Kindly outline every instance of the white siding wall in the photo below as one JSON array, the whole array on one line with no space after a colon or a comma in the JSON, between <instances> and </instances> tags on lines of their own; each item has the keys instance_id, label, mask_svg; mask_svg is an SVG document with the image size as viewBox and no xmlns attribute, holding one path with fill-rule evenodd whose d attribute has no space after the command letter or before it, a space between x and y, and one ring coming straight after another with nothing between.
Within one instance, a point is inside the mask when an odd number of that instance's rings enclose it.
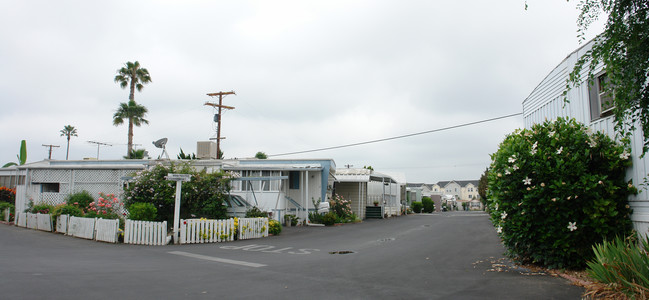
<instances>
[{"instance_id":1,"label":"white siding wall","mask_svg":"<svg viewBox=\"0 0 649 300\"><path fill-rule=\"evenodd\" d=\"M527 129L535 124L544 122L546 120L554 120L559 117L571 117L595 130L603 132L614 138L616 137L613 116L591 121L587 77L586 71L581 73L582 83L579 87L572 88L567 95L569 102L565 102L563 94L568 76L578 58L586 52L592 46L589 44L575 51L553 70L535 89L523 103L524 124ZM632 180L634 185L641 189L640 184L644 183L649 173L649 161L646 157L641 159L643 141L641 128L634 131L634 137L631 143L633 162L633 167L628 170L627 179ZM646 234L649 227L649 192L645 186L640 194L630 197L630 204L634 211L632 219L637 230ZM602 70L601 66L597 68L596 73Z\"/></svg>"}]
</instances>

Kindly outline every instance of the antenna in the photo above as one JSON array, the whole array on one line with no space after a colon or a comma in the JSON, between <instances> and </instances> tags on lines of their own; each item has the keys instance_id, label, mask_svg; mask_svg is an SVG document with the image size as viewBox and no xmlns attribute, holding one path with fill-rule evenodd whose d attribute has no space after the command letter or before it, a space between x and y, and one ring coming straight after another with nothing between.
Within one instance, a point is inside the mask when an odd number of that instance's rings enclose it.
<instances>
[{"instance_id":1,"label":"antenna","mask_svg":"<svg viewBox=\"0 0 649 300\"><path fill-rule=\"evenodd\" d=\"M168 153L166 151L166 144L168 140L167 138L163 138L153 142L153 144L155 147L163 149L163 150L161 154L158 158L159 159L161 158L163 154L164 154L167 159L169 159Z\"/></svg>"},{"instance_id":2,"label":"antenna","mask_svg":"<svg viewBox=\"0 0 649 300\"><path fill-rule=\"evenodd\" d=\"M112 146L112 144L100 142L94 141L86 141L89 143L96 144L97 146L97 160L99 160L99 152L100 146Z\"/></svg>"}]
</instances>

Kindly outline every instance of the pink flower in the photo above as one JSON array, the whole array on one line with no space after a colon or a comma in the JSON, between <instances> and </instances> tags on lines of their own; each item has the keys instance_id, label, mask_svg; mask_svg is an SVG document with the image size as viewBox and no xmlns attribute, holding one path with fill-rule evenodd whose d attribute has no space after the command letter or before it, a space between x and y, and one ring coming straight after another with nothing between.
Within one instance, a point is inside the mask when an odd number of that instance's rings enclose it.
<instances>
[{"instance_id":1,"label":"pink flower","mask_svg":"<svg viewBox=\"0 0 649 300\"><path fill-rule=\"evenodd\" d=\"M98 200L100 201L104 201L104 198L103 197L99 197Z\"/></svg>"},{"instance_id":2,"label":"pink flower","mask_svg":"<svg viewBox=\"0 0 649 300\"><path fill-rule=\"evenodd\" d=\"M110 204L106 204L106 207L110 207L109 208L113 206Z\"/></svg>"},{"instance_id":3,"label":"pink flower","mask_svg":"<svg viewBox=\"0 0 649 300\"><path fill-rule=\"evenodd\" d=\"M88 205L90 206L94 206L95 204L96 203L92 202Z\"/></svg>"},{"instance_id":4,"label":"pink flower","mask_svg":"<svg viewBox=\"0 0 649 300\"><path fill-rule=\"evenodd\" d=\"M106 205L103 203L99 203L100 208L101 207L104 207Z\"/></svg>"},{"instance_id":5,"label":"pink flower","mask_svg":"<svg viewBox=\"0 0 649 300\"><path fill-rule=\"evenodd\" d=\"M113 202L115 203L119 202L118 198L113 198Z\"/></svg>"}]
</instances>

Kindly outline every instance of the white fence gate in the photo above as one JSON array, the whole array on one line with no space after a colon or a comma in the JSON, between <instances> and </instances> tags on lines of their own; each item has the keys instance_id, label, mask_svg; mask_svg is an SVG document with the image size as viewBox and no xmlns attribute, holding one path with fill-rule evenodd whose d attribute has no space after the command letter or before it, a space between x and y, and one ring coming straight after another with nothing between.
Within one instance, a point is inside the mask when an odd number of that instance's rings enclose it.
<instances>
[{"instance_id":1,"label":"white fence gate","mask_svg":"<svg viewBox=\"0 0 649 300\"><path fill-rule=\"evenodd\" d=\"M56 232L59 233L67 234L68 228L68 223L70 216L68 215L61 215L57 217L56 228Z\"/></svg>"},{"instance_id":2,"label":"white fence gate","mask_svg":"<svg viewBox=\"0 0 649 300\"><path fill-rule=\"evenodd\" d=\"M238 239L242 240L247 239L259 238L268 236L268 229L269 223L268 218L239 218L238 221Z\"/></svg>"},{"instance_id":3,"label":"white fence gate","mask_svg":"<svg viewBox=\"0 0 649 300\"><path fill-rule=\"evenodd\" d=\"M27 227L27 213L17 213L16 216L15 225L21 227Z\"/></svg>"},{"instance_id":4,"label":"white fence gate","mask_svg":"<svg viewBox=\"0 0 649 300\"><path fill-rule=\"evenodd\" d=\"M167 222L157 222L137 221L126 219L124 233L124 243L128 244L151 245L167 245Z\"/></svg>"},{"instance_id":5,"label":"white fence gate","mask_svg":"<svg viewBox=\"0 0 649 300\"><path fill-rule=\"evenodd\" d=\"M119 219L103 219L99 218L95 220L95 240L107 242L112 243L117 243L118 239L119 229Z\"/></svg>"},{"instance_id":6,"label":"white fence gate","mask_svg":"<svg viewBox=\"0 0 649 300\"><path fill-rule=\"evenodd\" d=\"M93 239L95 230L95 218L86 218L71 216L69 220L68 229L67 234L76 237L88 239Z\"/></svg>"},{"instance_id":7,"label":"white fence gate","mask_svg":"<svg viewBox=\"0 0 649 300\"><path fill-rule=\"evenodd\" d=\"M180 244L195 243L208 243L230 241L234 240L235 229L234 224L234 219L220 220L192 219L184 220L180 219Z\"/></svg>"}]
</instances>

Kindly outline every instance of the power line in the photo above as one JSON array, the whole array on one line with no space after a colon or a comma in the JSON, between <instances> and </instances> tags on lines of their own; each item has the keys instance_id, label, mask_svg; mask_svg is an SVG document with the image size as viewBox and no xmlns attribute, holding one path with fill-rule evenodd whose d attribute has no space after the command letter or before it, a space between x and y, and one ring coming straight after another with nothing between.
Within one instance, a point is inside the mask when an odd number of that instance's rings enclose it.
<instances>
[{"instance_id":1,"label":"power line","mask_svg":"<svg viewBox=\"0 0 649 300\"><path fill-rule=\"evenodd\" d=\"M490 122L515 116L522 115L522 113L516 113L514 114L507 115L494 118L477 121L436 129L403 135L392 137L355 143L336 146L308 150L285 153L269 155L266 155L269 157L290 155L307 153L314 152L337 149L356 146L369 144L404 138L420 135L437 132L469 126L484 123Z\"/></svg>"}]
</instances>

